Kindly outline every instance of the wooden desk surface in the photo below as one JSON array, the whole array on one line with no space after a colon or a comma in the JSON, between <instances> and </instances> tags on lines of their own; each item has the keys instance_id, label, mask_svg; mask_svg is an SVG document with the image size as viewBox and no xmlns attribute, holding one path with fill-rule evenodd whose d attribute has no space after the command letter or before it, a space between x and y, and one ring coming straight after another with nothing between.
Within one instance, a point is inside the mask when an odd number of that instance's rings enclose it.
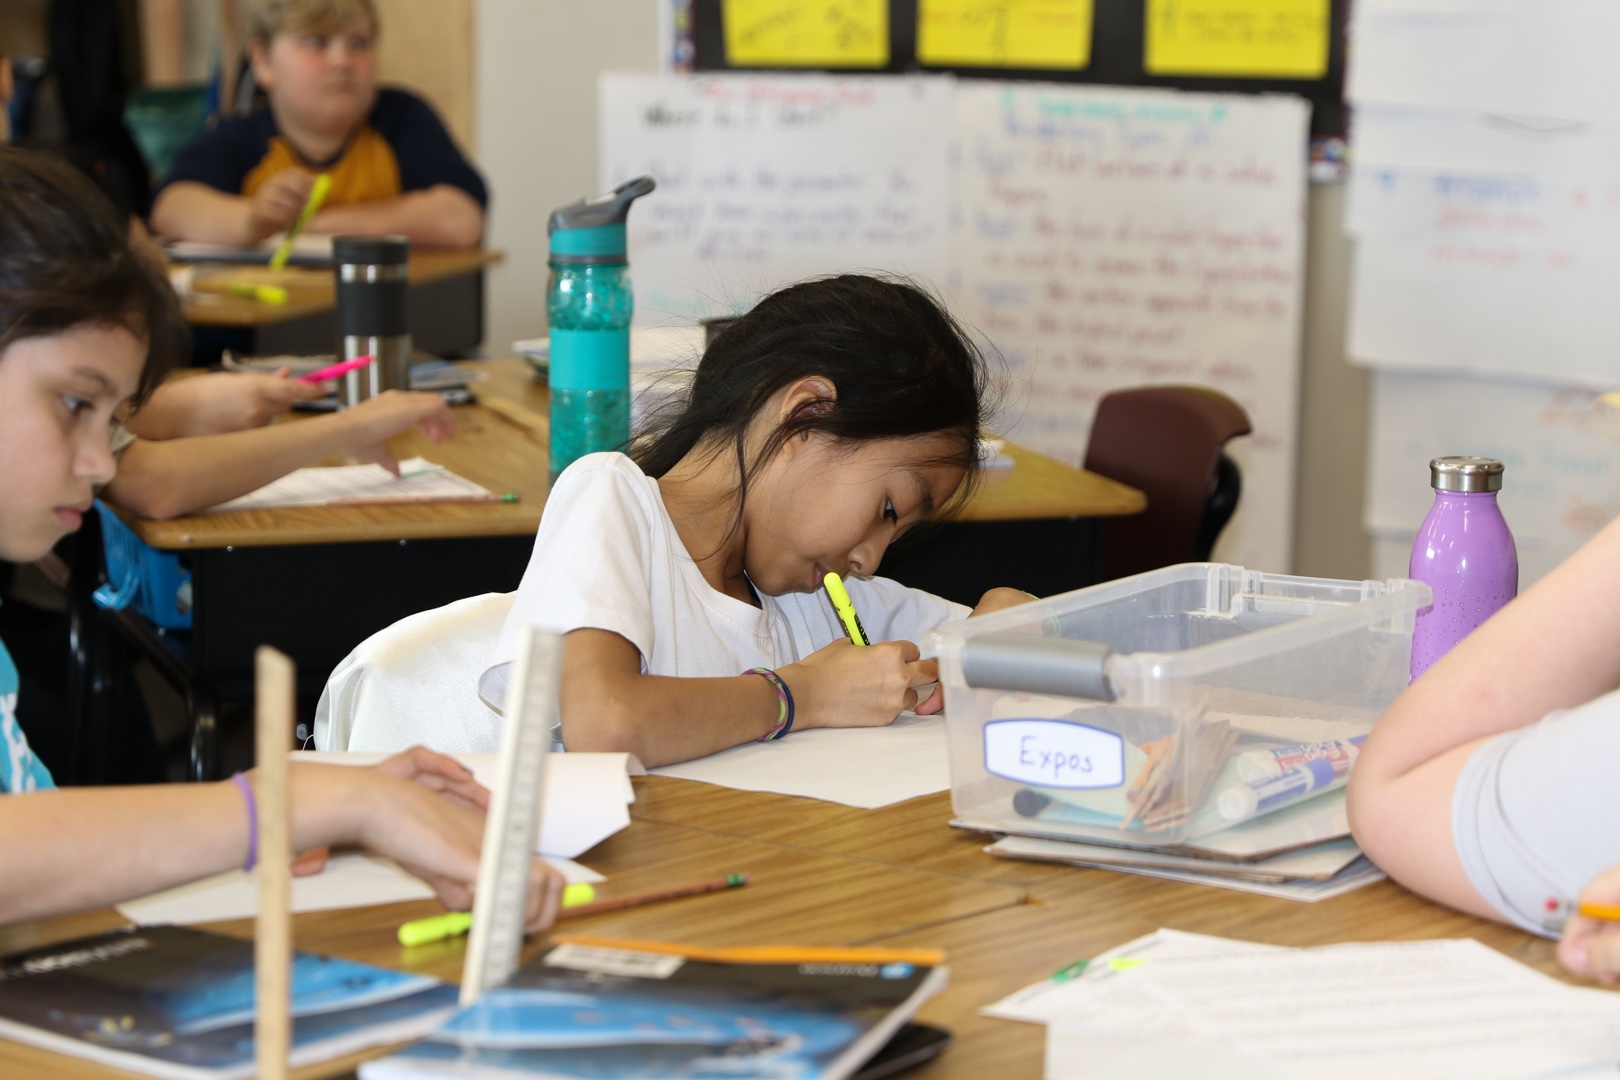
<instances>
[{"instance_id":1,"label":"wooden desk surface","mask_svg":"<svg viewBox=\"0 0 1620 1080\"><path fill-rule=\"evenodd\" d=\"M534 534L548 491L549 397L545 385L534 379L525 361L511 359L469 362L467 366L487 373L486 380L472 385L477 404L456 408L457 432L453 439L435 446L413 431L391 440L389 446L398 459L421 455L495 492L519 494L519 503L450 503L349 507L313 507L196 514L159 522L122 515L144 541L155 548L173 550L206 548ZM1004 521L1076 516L1103 516L1138 512L1145 503L1139 491L1018 447L1009 447L1018 466L990 473L961 518L970 521Z\"/></svg>"},{"instance_id":2,"label":"wooden desk surface","mask_svg":"<svg viewBox=\"0 0 1620 1080\"><path fill-rule=\"evenodd\" d=\"M1141 491L1012 443L1005 450L1016 463L1012 469L986 470L977 490L957 521L1006 521L1056 518L1121 516L1140 512L1147 504ZM526 362L514 359L470 362L468 366L487 372L488 379L474 387L481 404L504 411L514 422L529 427L544 439L548 430L549 393L544 383L534 377Z\"/></svg>"},{"instance_id":3,"label":"wooden desk surface","mask_svg":"<svg viewBox=\"0 0 1620 1080\"><path fill-rule=\"evenodd\" d=\"M336 302L332 268L295 266L276 271L264 266L196 262L192 295L182 301L182 314L188 324L195 326L247 328L285 321L331 309ZM409 265L409 283L422 284L475 271L504 259L503 252L488 250L443 250L425 249L412 252ZM283 286L288 292L287 304L275 306L228 294L229 283L235 281Z\"/></svg>"},{"instance_id":4,"label":"wooden desk surface","mask_svg":"<svg viewBox=\"0 0 1620 1080\"><path fill-rule=\"evenodd\" d=\"M389 448L399 460L421 455L497 493L516 493L520 500L514 503L488 502L394 504L371 506L311 507L202 513L161 521L121 515L145 542L159 549L182 550L204 548L535 534L548 490L547 450L527 433L475 404L454 409L457 425L454 437L436 446L414 430L389 441Z\"/></svg>"},{"instance_id":5,"label":"wooden desk surface","mask_svg":"<svg viewBox=\"0 0 1620 1080\"><path fill-rule=\"evenodd\" d=\"M706 944L874 944L945 949L951 972L951 986L924 1008L919 1018L951 1028L957 1039L951 1051L911 1075L923 1080L942 1078L1038 1078L1042 1069L1044 1030L1038 1026L983 1018L978 1009L1080 957L1090 956L1162 926L1294 946L1350 941L1473 937L1543 971L1559 976L1552 942L1438 907L1386 882L1312 905L1098 870L1035 865L1040 880L1025 889L994 883L982 873L940 873L941 865L969 870L938 805L922 800L869 812L661 778L637 781L636 821L581 859L610 877L603 896L746 869L754 876L748 889L610 913L561 925L564 931ZM295 928L298 947L455 980L465 955L465 939L406 951L392 937L399 923L434 912L432 901L297 916ZM116 912L106 911L0 928L0 954L122 926ZM127 1075L0 1040L0 1074L107 1078ZM701 827L647 818L705 806L716 816ZM297 1073L303 1077L348 1075L357 1057ZM782 841L746 838L723 831L733 827L782 836ZM225 933L251 937L251 922L216 924ZM805 820L800 830L789 819L796 808ZM998 863L973 847L986 869ZM525 951L530 957L544 945L536 940Z\"/></svg>"}]
</instances>

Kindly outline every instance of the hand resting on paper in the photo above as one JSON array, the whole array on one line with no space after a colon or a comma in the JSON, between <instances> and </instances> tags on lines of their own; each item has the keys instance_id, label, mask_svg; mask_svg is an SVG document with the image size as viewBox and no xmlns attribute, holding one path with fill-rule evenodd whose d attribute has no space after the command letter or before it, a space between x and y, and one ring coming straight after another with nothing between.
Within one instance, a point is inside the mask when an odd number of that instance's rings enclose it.
<instances>
[{"instance_id":1,"label":"hand resting on paper","mask_svg":"<svg viewBox=\"0 0 1620 1080\"><path fill-rule=\"evenodd\" d=\"M1569 919L1558 948L1558 956L1563 965L1574 974L1595 979L1608 986L1620 981L1620 923L1577 915ZM1583 890L1579 899L1583 903L1620 907L1620 867L1614 867L1598 875Z\"/></svg>"},{"instance_id":2,"label":"hand resting on paper","mask_svg":"<svg viewBox=\"0 0 1620 1080\"><path fill-rule=\"evenodd\" d=\"M387 446L387 440L413 426L432 443L439 444L455 433L455 418L444 401L437 393L390 390L344 411L352 422L362 425L363 434L356 439L359 444L348 452L358 461L378 463L397 476L400 471L398 462Z\"/></svg>"},{"instance_id":3,"label":"hand resting on paper","mask_svg":"<svg viewBox=\"0 0 1620 1080\"><path fill-rule=\"evenodd\" d=\"M464 910L471 906L490 792L475 780L472 773L453 759L415 746L372 767L297 765L294 773L302 787L311 781L320 785L310 807L317 820L330 811L324 788L335 783L344 790L333 795L353 816L349 823L335 822L343 838L312 846L301 854L292 867L297 876L307 876L323 870L333 843L353 843L389 857L431 886L449 909ZM555 921L564 884L563 876L535 856L531 861L525 926L534 933ZM294 826L295 843L309 833Z\"/></svg>"},{"instance_id":4,"label":"hand resting on paper","mask_svg":"<svg viewBox=\"0 0 1620 1080\"><path fill-rule=\"evenodd\" d=\"M1033 602L1035 598L1029 593L1011 588L999 587L988 590L970 613L970 618ZM916 705L915 712L921 715L932 715L942 711L945 703L942 684L936 683L927 697Z\"/></svg>"}]
</instances>

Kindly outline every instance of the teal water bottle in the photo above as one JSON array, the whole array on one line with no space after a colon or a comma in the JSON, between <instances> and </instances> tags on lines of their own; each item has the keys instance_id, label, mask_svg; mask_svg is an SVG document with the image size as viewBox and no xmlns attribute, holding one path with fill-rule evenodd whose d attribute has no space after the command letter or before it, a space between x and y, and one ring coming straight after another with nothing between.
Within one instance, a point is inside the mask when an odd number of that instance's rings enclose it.
<instances>
[{"instance_id":1,"label":"teal water bottle","mask_svg":"<svg viewBox=\"0 0 1620 1080\"><path fill-rule=\"evenodd\" d=\"M576 459L590 453L627 448L630 432L629 328L633 311L633 299L626 257L626 219L633 200L654 190L653 178L640 176L605 194L575 202L552 212L549 220L550 250L547 310L550 329L550 477L552 481Z\"/></svg>"}]
</instances>

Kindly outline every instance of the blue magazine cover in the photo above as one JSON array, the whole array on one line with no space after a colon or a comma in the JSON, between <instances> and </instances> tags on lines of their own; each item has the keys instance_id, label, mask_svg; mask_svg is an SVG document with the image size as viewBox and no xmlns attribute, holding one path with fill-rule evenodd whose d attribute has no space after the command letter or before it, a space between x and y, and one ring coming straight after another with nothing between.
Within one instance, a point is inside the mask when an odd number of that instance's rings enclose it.
<instances>
[{"instance_id":1,"label":"blue magazine cover","mask_svg":"<svg viewBox=\"0 0 1620 1080\"><path fill-rule=\"evenodd\" d=\"M420 1043L360 1068L361 1079L551 1077L584 1080L640 1080L644 1078L831 1080L851 1075L944 983L945 970L929 952L837 949L693 950L659 944L565 938Z\"/></svg>"},{"instance_id":2,"label":"blue magazine cover","mask_svg":"<svg viewBox=\"0 0 1620 1080\"><path fill-rule=\"evenodd\" d=\"M252 942L175 925L132 928L0 958L0 1036L160 1077L211 1079L250 1076L253 1070L254 975ZM291 969L293 1026L292 1064L299 1065L430 1032L454 1011L458 990L437 980L311 953L296 953Z\"/></svg>"}]
</instances>

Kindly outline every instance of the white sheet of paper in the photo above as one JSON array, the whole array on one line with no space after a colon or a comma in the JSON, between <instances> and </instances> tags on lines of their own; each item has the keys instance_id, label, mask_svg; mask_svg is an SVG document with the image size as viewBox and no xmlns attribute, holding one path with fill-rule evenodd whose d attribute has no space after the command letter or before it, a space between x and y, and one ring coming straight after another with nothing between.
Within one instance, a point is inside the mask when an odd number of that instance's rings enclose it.
<instances>
[{"instance_id":1,"label":"white sheet of paper","mask_svg":"<svg viewBox=\"0 0 1620 1080\"><path fill-rule=\"evenodd\" d=\"M1620 5L1602 0L1357 0L1346 94L1351 101L1416 105L1578 119L1601 119L1620 92L1620 67L1613 64L1612 43L1620 37Z\"/></svg>"},{"instance_id":2,"label":"white sheet of paper","mask_svg":"<svg viewBox=\"0 0 1620 1080\"><path fill-rule=\"evenodd\" d=\"M360 854L341 854L333 857L319 874L292 879L292 912L297 913L342 909L433 898L432 888L385 858ZM255 917L258 910L258 874L235 870L117 905L117 910L126 918L138 924L187 924ZM607 879L570 859L548 859L569 881L600 882Z\"/></svg>"},{"instance_id":3,"label":"white sheet of paper","mask_svg":"<svg viewBox=\"0 0 1620 1080\"><path fill-rule=\"evenodd\" d=\"M372 464L299 469L251 493L210 508L206 512L346 504L486 500L494 497L487 489L423 458L417 457L400 462L401 475L396 477L380 465Z\"/></svg>"},{"instance_id":4,"label":"white sheet of paper","mask_svg":"<svg viewBox=\"0 0 1620 1080\"><path fill-rule=\"evenodd\" d=\"M1288 852L1255 863L1232 862L1111 846L1010 835L985 848L986 852L996 856L1056 862L1129 871L1140 870L1183 871L1203 877L1221 877L1257 880L1274 884L1290 880L1327 881L1361 857L1360 848L1348 838Z\"/></svg>"},{"instance_id":5,"label":"white sheet of paper","mask_svg":"<svg viewBox=\"0 0 1620 1080\"><path fill-rule=\"evenodd\" d=\"M572 753L547 755L546 778L538 851L548 856L572 859L630 824L629 804L635 800L629 777L643 772L639 762L628 753ZM373 765L391 755L382 753L362 752L294 752L294 761L364 766ZM479 782L492 789L497 771L497 753L463 753L450 755L472 771Z\"/></svg>"},{"instance_id":6,"label":"white sheet of paper","mask_svg":"<svg viewBox=\"0 0 1620 1080\"><path fill-rule=\"evenodd\" d=\"M1606 991L1573 988L1518 963L1474 940L1457 940L1344 945L1286 951L1156 957L1121 975L1120 983L1140 979L1206 1029L1280 1064L1291 1075L1334 1080L1529 1076L1620 1058L1620 996Z\"/></svg>"},{"instance_id":7,"label":"white sheet of paper","mask_svg":"<svg viewBox=\"0 0 1620 1080\"><path fill-rule=\"evenodd\" d=\"M1387 876L1369 861L1363 858L1355 862L1335 876L1323 881L1298 880L1275 883L1187 871L1155 869L1146 867L1109 867L1129 873L1186 883L1203 885L1306 903L1313 903L1332 898L1384 880Z\"/></svg>"},{"instance_id":8,"label":"white sheet of paper","mask_svg":"<svg viewBox=\"0 0 1620 1080\"><path fill-rule=\"evenodd\" d=\"M950 781L944 721L940 716L923 717L906 712L885 728L822 728L799 731L782 740L738 746L704 758L650 770L656 774L694 780L738 789L799 796L870 809L949 789Z\"/></svg>"},{"instance_id":9,"label":"white sheet of paper","mask_svg":"<svg viewBox=\"0 0 1620 1080\"><path fill-rule=\"evenodd\" d=\"M1181 955L1203 955L1226 956L1253 950L1275 950L1280 947L1213 936L1188 933L1165 928L1118 946L1089 959L1089 966L1081 976L1060 981L1049 978L1021 989L980 1010L983 1015L1010 1020L1043 1024L1063 1015L1082 1009L1091 998L1093 984L1115 978L1120 973L1109 966L1109 961Z\"/></svg>"}]
</instances>

